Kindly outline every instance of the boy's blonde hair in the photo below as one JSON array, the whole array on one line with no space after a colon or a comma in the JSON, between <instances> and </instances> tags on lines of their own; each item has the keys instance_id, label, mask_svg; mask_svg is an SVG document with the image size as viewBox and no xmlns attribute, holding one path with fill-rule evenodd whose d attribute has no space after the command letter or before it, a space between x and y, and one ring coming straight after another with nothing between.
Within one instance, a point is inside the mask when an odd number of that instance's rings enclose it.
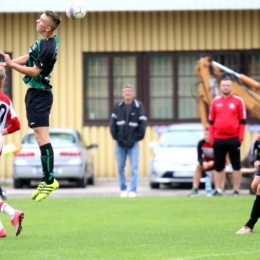
<instances>
[{"instance_id":1,"label":"boy's blonde hair","mask_svg":"<svg viewBox=\"0 0 260 260\"><path fill-rule=\"evenodd\" d=\"M5 68L2 66L0 66L0 80L1 82L4 78L5 80L6 75Z\"/></svg>"}]
</instances>

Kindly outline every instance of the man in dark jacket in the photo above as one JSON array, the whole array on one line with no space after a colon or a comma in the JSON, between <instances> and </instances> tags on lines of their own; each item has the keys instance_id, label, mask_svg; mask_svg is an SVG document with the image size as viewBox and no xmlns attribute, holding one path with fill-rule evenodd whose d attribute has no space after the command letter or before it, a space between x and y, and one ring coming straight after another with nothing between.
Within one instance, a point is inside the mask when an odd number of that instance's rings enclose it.
<instances>
[{"instance_id":1,"label":"man in dark jacket","mask_svg":"<svg viewBox=\"0 0 260 260\"><path fill-rule=\"evenodd\" d=\"M138 142L144 138L146 128L146 124L147 120L142 103L134 98L134 89L132 85L126 84L128 85L123 86L122 92L123 100L115 104L114 107L110 122L110 131L113 138L116 142L115 151L116 157L119 176L119 183L121 192L120 196L123 197L129 196L130 197L136 197L138 174L139 152L139 147ZM131 165L131 179L129 193L127 189L125 173L125 167L127 156L129 157Z\"/></svg>"}]
</instances>

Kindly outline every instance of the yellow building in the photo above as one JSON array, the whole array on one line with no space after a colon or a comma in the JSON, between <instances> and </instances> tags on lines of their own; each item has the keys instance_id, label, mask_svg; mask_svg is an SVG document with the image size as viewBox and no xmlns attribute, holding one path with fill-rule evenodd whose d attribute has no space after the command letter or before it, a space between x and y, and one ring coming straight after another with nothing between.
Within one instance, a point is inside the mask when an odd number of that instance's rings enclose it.
<instances>
[{"instance_id":1,"label":"yellow building","mask_svg":"<svg viewBox=\"0 0 260 260\"><path fill-rule=\"evenodd\" d=\"M140 144L140 177L148 176L148 163L151 152L147 145L149 141L158 139L158 135L153 131L155 126L183 122L200 122L200 117L197 102L192 88L198 81L194 71L195 63L201 53L209 53L215 60L239 73L243 73L260 81L260 38L259 34L260 14L260 4L255 1L246 1L230 0L222 6L224 1L195 1L190 0L174 1L135 0L131 1L109 1L105 0L85 1L89 12L82 20L76 21L70 20L65 13L65 5L63 0L37 2L32 0L11 0L1 2L0 13L0 49L10 54L13 58L26 54L29 47L39 36L35 30L35 22L43 10L50 9L58 12L63 20L56 33L60 38L59 56L51 80L53 86L54 104L51 113L51 125L73 127L80 131L88 144L97 143L99 148L93 152L95 157L95 173L97 177L113 177L117 176L114 154L114 142L110 135L108 126L113 104L121 98L121 86L129 82L136 87L137 98L143 102L148 118L148 125L145 138ZM21 131L4 138L5 143L19 143L23 134L28 130L24 104L24 98L26 87L22 80L22 75L14 71L8 71L8 78L5 90L12 98L15 109L22 122ZM12 177L12 158L2 156L0 177ZM247 132L242 149L242 156L246 154L255 134ZM252 119L250 123L258 123Z\"/></svg>"}]
</instances>

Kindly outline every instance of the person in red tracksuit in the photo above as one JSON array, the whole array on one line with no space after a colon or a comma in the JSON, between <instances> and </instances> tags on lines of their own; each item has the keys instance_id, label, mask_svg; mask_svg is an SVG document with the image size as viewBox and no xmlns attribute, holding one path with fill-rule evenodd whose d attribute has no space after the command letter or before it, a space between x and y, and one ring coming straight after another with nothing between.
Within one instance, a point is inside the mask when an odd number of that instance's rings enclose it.
<instances>
[{"instance_id":1,"label":"person in red tracksuit","mask_svg":"<svg viewBox=\"0 0 260 260\"><path fill-rule=\"evenodd\" d=\"M246 110L244 102L241 98L232 94L232 82L227 75L221 79L219 88L221 95L217 97L211 102L209 116L209 134L210 142L213 146L215 158L215 168L216 172L215 181L215 190L213 195L222 195L221 185L225 176L224 172L226 161L226 156L228 153L233 170L233 174L232 178L233 182L233 195L238 197L241 180L240 146L243 141L246 121Z\"/></svg>"}]
</instances>

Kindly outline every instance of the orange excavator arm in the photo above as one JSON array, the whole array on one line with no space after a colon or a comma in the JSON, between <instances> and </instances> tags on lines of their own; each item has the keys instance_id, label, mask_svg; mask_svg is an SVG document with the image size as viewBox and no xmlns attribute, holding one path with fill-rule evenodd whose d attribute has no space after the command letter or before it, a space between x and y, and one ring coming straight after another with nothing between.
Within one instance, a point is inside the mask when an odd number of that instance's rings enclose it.
<instances>
[{"instance_id":1,"label":"orange excavator arm","mask_svg":"<svg viewBox=\"0 0 260 260\"><path fill-rule=\"evenodd\" d=\"M195 71L200 80L198 87L197 94L197 98L199 103L201 122L204 127L208 124L208 117L209 107L212 100L215 96L219 95L218 77L224 74L229 75L232 82L232 93L240 97L244 100L247 110L251 112L255 117L260 119L260 83L246 76L247 75L240 74L212 60L209 56L205 56L198 60L195 66Z\"/></svg>"}]
</instances>

